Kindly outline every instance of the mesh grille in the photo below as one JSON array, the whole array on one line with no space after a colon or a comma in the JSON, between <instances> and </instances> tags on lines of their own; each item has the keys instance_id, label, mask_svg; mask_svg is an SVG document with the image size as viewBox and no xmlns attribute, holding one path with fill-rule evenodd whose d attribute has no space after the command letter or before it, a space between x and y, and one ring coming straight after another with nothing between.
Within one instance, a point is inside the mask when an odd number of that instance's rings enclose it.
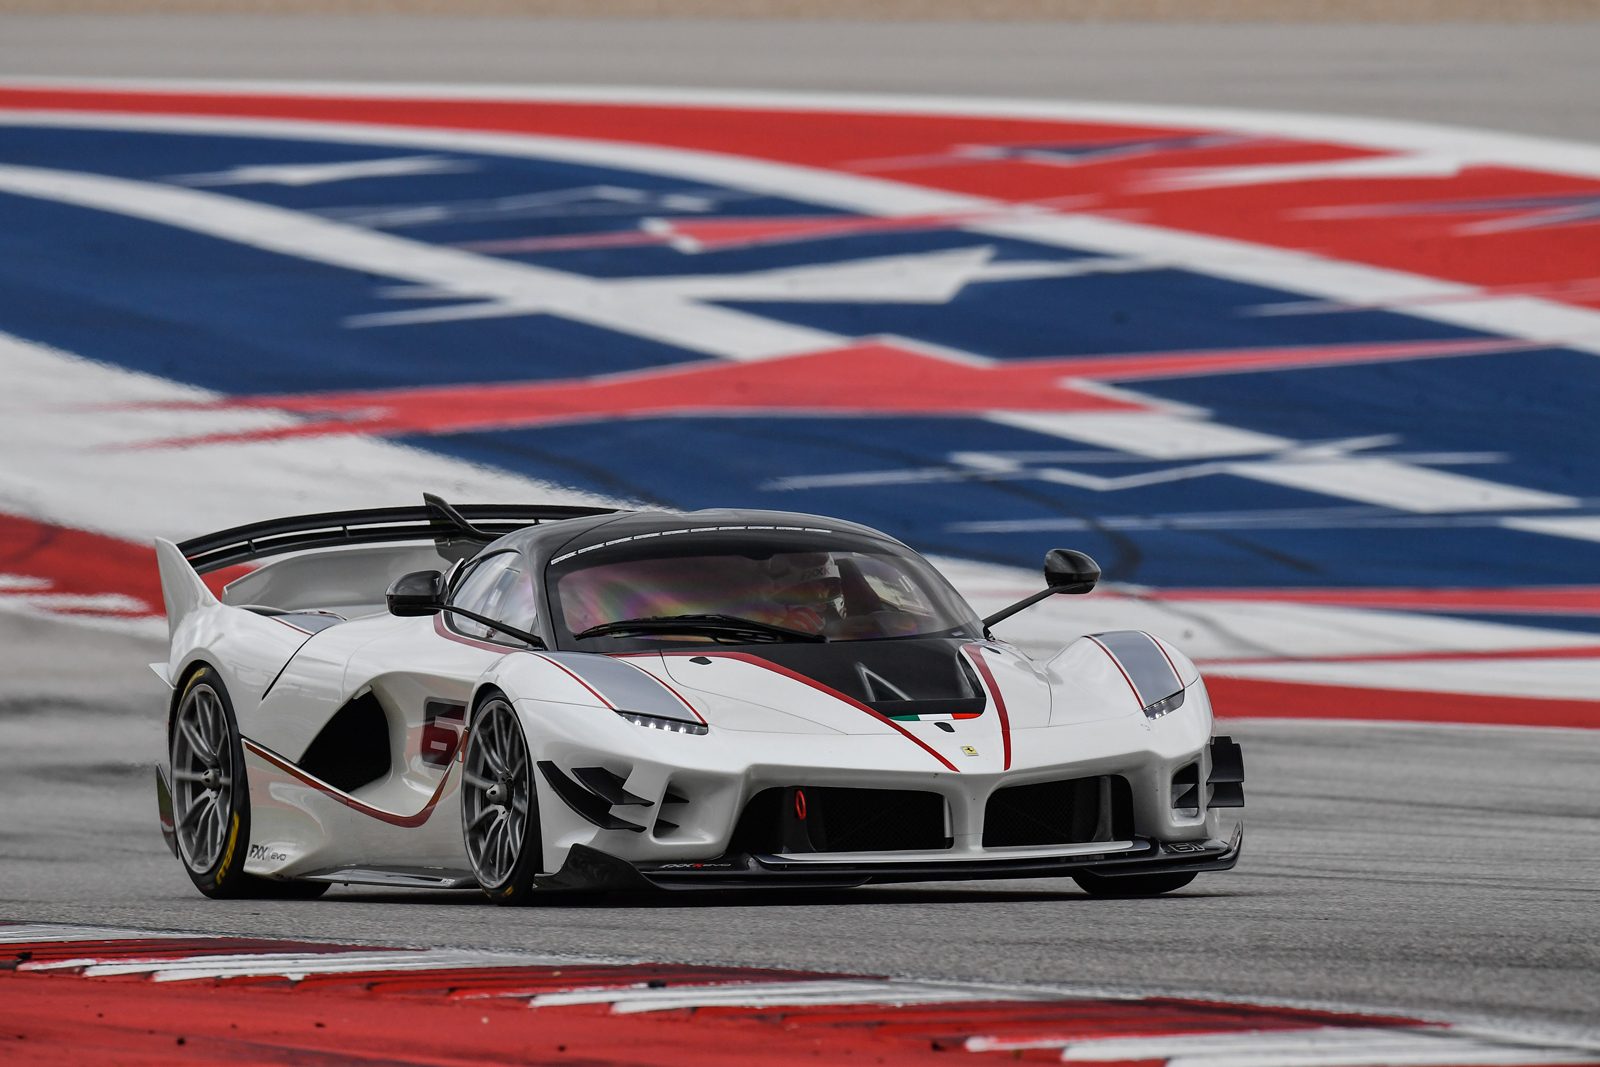
<instances>
[{"instance_id":1,"label":"mesh grille","mask_svg":"<svg viewBox=\"0 0 1600 1067\"><path fill-rule=\"evenodd\" d=\"M997 789L986 804L983 843L986 848L1085 843L1097 841L1126 840L1132 836L1132 805L1130 784L1120 776L1100 776Z\"/></svg>"}]
</instances>

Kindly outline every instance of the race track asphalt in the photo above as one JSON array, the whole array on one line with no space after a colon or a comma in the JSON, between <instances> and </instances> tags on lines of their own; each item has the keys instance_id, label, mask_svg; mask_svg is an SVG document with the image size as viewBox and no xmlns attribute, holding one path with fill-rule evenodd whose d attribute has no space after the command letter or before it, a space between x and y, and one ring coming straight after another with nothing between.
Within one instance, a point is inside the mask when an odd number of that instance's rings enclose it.
<instances>
[{"instance_id":1,"label":"race track asphalt","mask_svg":"<svg viewBox=\"0 0 1600 1067\"><path fill-rule=\"evenodd\" d=\"M1092 901L1065 881L974 883L795 896L708 895L554 902L513 912L471 896L336 890L317 904L218 903L197 896L159 840L148 768L161 749L160 688L143 664L165 656L157 639L5 614L0 620L0 723L6 741L0 779L0 918L155 926L385 943L527 948L550 952L1277 998L1600 1028L1599 732L1255 722L1236 724L1248 756L1249 834L1243 865L1170 898L1139 902ZM8 19L0 19L0 74L220 76L643 83L925 91L1217 104L1402 116L1600 140L1591 57L1600 50L1595 26L1352 27L886 26L658 23L443 23L433 20Z\"/></svg>"},{"instance_id":2,"label":"race track asphalt","mask_svg":"<svg viewBox=\"0 0 1600 1067\"><path fill-rule=\"evenodd\" d=\"M808 894L677 894L628 898L558 898L526 911L494 907L475 894L405 893L339 888L314 904L208 901L194 892L157 833L150 763L161 748L161 686L143 665L163 655L159 641L3 617L0 634L8 665L0 728L8 738L0 918L132 925L410 945L444 945L692 962L740 963L901 975L1263 997L1594 1027L1600 1016L1600 939L1595 938L1600 852L1594 846L1600 735L1595 732L1251 722L1233 724L1247 757L1247 850L1238 871L1202 878L1173 898L1126 902L1092 900L1066 880L948 884Z\"/></svg>"}]
</instances>

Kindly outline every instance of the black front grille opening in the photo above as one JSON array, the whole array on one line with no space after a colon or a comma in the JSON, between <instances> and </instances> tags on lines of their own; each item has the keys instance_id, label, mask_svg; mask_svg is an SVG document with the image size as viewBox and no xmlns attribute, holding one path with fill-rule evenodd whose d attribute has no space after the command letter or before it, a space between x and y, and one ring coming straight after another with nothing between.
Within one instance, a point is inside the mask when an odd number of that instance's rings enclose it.
<instances>
[{"instance_id":1,"label":"black front grille opening","mask_svg":"<svg viewBox=\"0 0 1600 1067\"><path fill-rule=\"evenodd\" d=\"M1179 813L1187 815L1198 815L1200 803L1200 781L1199 777L1200 765L1196 762L1185 766L1172 776L1171 786L1172 808Z\"/></svg>"},{"instance_id":2,"label":"black front grille opening","mask_svg":"<svg viewBox=\"0 0 1600 1067\"><path fill-rule=\"evenodd\" d=\"M764 853L919 851L947 849L953 846L945 800L940 794L930 792L829 787L788 787L764 789L749 801L733 834L731 852Z\"/></svg>"},{"instance_id":3,"label":"black front grille opening","mask_svg":"<svg viewBox=\"0 0 1600 1067\"><path fill-rule=\"evenodd\" d=\"M984 848L1069 844L1129 840L1133 833L1133 811L1131 787L1123 776L1113 775L1047 782L1001 789L992 794L986 806L983 839Z\"/></svg>"}]
</instances>

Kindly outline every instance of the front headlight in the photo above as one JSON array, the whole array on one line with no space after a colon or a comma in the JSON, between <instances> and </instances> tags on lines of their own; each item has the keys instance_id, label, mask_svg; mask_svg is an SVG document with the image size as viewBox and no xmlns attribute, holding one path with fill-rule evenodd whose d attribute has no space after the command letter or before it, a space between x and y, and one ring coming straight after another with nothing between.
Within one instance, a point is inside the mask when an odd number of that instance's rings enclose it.
<instances>
[{"instance_id":1,"label":"front headlight","mask_svg":"<svg viewBox=\"0 0 1600 1067\"><path fill-rule=\"evenodd\" d=\"M1151 719L1158 719L1182 707L1185 699L1185 690L1181 689L1179 691L1145 706L1143 710L1146 716Z\"/></svg>"},{"instance_id":2,"label":"front headlight","mask_svg":"<svg viewBox=\"0 0 1600 1067\"><path fill-rule=\"evenodd\" d=\"M697 735L706 735L710 730L706 724L637 713L616 708L617 715L639 726L670 732Z\"/></svg>"}]
</instances>

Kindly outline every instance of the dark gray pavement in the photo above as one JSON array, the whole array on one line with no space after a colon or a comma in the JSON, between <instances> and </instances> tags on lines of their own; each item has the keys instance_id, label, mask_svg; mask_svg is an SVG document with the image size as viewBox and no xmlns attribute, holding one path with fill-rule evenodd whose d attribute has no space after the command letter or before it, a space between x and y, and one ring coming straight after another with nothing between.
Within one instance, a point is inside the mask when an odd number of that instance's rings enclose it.
<instances>
[{"instance_id":1,"label":"dark gray pavement","mask_svg":"<svg viewBox=\"0 0 1600 1067\"><path fill-rule=\"evenodd\" d=\"M215 902L198 896L159 839L149 767L161 749L161 686L142 664L161 655L159 643L0 616L0 644L10 665L0 706L0 733L8 739L0 785L0 918L157 926L246 934L531 950L567 954L801 967L902 975L1284 998L1591 1027L1600 1038L1600 788L1600 733L1256 722L1235 724L1248 765L1247 850L1238 871L1201 878L1175 897L1125 902L1092 900L1066 880L952 884L797 895L707 894L622 898L560 898L524 911L496 907L474 894L408 894L340 888L315 903Z\"/></svg>"}]
</instances>

